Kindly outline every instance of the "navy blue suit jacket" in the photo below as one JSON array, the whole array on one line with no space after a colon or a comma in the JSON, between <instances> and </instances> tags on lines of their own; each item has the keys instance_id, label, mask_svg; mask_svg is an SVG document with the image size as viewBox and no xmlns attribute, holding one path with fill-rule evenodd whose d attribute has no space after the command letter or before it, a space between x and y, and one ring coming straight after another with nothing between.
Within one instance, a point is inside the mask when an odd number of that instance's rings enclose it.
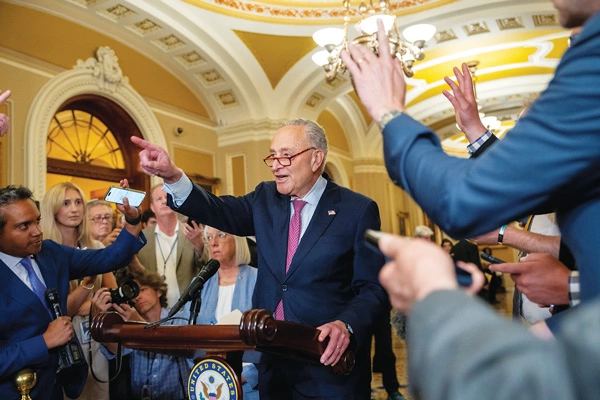
<instances>
[{"instance_id":1,"label":"navy blue suit jacket","mask_svg":"<svg viewBox=\"0 0 600 400\"><path fill-rule=\"evenodd\" d=\"M62 399L62 391L54 385L57 378L58 357L56 348L49 352L42 336L52 319L49 313L36 296L4 263L0 261L0 354L0 397L8 399L18 399L19 395L13 382L14 374L24 368L31 368L37 373L37 382L31 393L33 399L48 399L59 391ZM131 258L145 244L145 238L137 239L124 229L113 244L101 250L81 250L61 245L49 240L43 241L41 251L34 256L48 288L56 288L59 293L62 311L66 313L66 302L69 291L69 281L87 276L108 272L127 265ZM84 373L71 381L63 382L67 391L73 393L82 392L88 367L84 365Z\"/></svg>"},{"instance_id":2,"label":"navy blue suit jacket","mask_svg":"<svg viewBox=\"0 0 600 400\"><path fill-rule=\"evenodd\" d=\"M457 238L473 237L488 232L525 215L557 211L562 238L574 255L581 274L581 294L583 299L589 299L600 294L600 196L600 67L600 14L596 14L584 26L577 40L565 53L556 70L555 77L526 115L519 120L509 135L476 159L469 160L450 157L443 152L435 133L406 115L399 116L386 125L383 133L385 161L388 172L393 181L405 189L440 228Z\"/></svg>"},{"instance_id":3,"label":"navy blue suit jacket","mask_svg":"<svg viewBox=\"0 0 600 400\"><path fill-rule=\"evenodd\" d=\"M253 297L253 307L274 311L280 300L285 300L285 319L314 327L336 320L341 320L351 325L359 348L356 367L352 374L344 377L334 376L324 366L302 367L295 372L299 380L305 380L295 385L296 389L308 395L320 396L369 390L370 376L368 343L375 320L381 317L387 304L387 296L378 282L378 274L384 262L383 256L364 246L363 236L366 229L380 229L380 220L377 204L369 198L329 182L297 249L287 274L285 270L290 212L290 197L277 192L275 182L262 182L252 192L242 197L223 196L216 197L196 185L190 195L177 211L218 229L240 236L256 236L258 255L258 275ZM169 205L174 206L169 195Z\"/></svg>"}]
</instances>

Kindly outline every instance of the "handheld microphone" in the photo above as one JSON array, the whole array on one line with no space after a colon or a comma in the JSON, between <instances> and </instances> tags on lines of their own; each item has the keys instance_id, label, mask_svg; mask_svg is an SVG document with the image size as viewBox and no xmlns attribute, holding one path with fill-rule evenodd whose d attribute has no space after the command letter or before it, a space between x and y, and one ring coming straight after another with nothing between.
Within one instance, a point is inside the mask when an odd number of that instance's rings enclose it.
<instances>
[{"instance_id":1,"label":"handheld microphone","mask_svg":"<svg viewBox=\"0 0 600 400\"><path fill-rule=\"evenodd\" d=\"M81 348L78 341L74 339L72 339L63 346L59 348L59 370L82 364L85 362ZM46 289L45 296L46 301L54 316L54 320L64 315L63 314L60 304L59 294L56 288Z\"/></svg>"},{"instance_id":2,"label":"handheld microphone","mask_svg":"<svg viewBox=\"0 0 600 400\"><path fill-rule=\"evenodd\" d=\"M180 298L171 309L167 318L169 318L176 314L184 305L198 294L203 287L206 281L212 277L216 273L220 266L219 260L211 259L202 268L195 278L190 283L184 291Z\"/></svg>"}]
</instances>

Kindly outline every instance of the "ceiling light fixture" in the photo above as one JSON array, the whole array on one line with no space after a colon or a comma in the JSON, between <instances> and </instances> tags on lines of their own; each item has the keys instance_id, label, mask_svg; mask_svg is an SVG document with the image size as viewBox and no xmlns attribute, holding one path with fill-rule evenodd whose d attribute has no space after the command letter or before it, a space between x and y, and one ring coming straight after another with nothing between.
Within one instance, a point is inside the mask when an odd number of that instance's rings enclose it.
<instances>
[{"instance_id":1,"label":"ceiling light fixture","mask_svg":"<svg viewBox=\"0 0 600 400\"><path fill-rule=\"evenodd\" d=\"M326 28L319 30L313 34L313 38L318 45L325 49L312 55L313 61L318 65L323 66L326 72L326 81L333 81L338 73L344 73L346 68L340 57L341 49L347 49L349 43L366 46L372 51L377 54L378 45L376 36L377 28L376 20L381 18L390 41L390 52L400 59L404 73L408 77L412 77L414 73L412 69L414 62L424 59L425 55L424 48L427 41L432 38L435 33L436 29L433 25L425 24L420 24L408 27L403 31L401 37L395 22L396 17L390 12L389 0L380 0L376 9L371 1L368 7L364 2L360 3L358 10L361 20L355 25L360 35L350 41L348 35L348 27L351 17L350 0L343 0L344 18L343 28Z\"/></svg>"}]
</instances>

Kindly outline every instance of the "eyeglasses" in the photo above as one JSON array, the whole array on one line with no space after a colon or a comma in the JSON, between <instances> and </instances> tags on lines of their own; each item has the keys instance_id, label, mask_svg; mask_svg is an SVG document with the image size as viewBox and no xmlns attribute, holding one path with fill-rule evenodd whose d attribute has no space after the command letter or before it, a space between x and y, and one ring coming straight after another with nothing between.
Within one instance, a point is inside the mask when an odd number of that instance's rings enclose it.
<instances>
[{"instance_id":1,"label":"eyeglasses","mask_svg":"<svg viewBox=\"0 0 600 400\"><path fill-rule=\"evenodd\" d=\"M208 242L210 242L213 238L218 240L222 240L227 237L227 233L221 232L214 236L211 234L206 234L205 237Z\"/></svg>"},{"instance_id":2,"label":"eyeglasses","mask_svg":"<svg viewBox=\"0 0 600 400\"><path fill-rule=\"evenodd\" d=\"M113 216L108 214L106 215L98 215L92 218L89 218L95 223L100 223L105 220L106 221L110 223L113 219Z\"/></svg>"},{"instance_id":3,"label":"eyeglasses","mask_svg":"<svg viewBox=\"0 0 600 400\"><path fill-rule=\"evenodd\" d=\"M292 159L310 150L316 150L316 148L312 147L306 149L291 156L280 157L276 157L272 155L269 156L263 159L264 163L269 167L273 166L274 162L277 161L283 166L290 166L292 162Z\"/></svg>"}]
</instances>

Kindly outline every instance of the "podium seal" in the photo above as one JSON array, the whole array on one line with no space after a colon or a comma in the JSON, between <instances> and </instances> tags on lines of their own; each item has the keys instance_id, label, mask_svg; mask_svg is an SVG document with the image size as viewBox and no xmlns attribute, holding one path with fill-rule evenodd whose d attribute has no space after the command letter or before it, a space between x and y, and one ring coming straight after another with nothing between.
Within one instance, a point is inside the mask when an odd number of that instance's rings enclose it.
<instances>
[{"instance_id":1,"label":"podium seal","mask_svg":"<svg viewBox=\"0 0 600 400\"><path fill-rule=\"evenodd\" d=\"M188 383L188 391L190 400L239 400L242 398L241 393L241 389L234 371L225 361L218 358L206 358L196 364L191 371Z\"/></svg>"}]
</instances>

